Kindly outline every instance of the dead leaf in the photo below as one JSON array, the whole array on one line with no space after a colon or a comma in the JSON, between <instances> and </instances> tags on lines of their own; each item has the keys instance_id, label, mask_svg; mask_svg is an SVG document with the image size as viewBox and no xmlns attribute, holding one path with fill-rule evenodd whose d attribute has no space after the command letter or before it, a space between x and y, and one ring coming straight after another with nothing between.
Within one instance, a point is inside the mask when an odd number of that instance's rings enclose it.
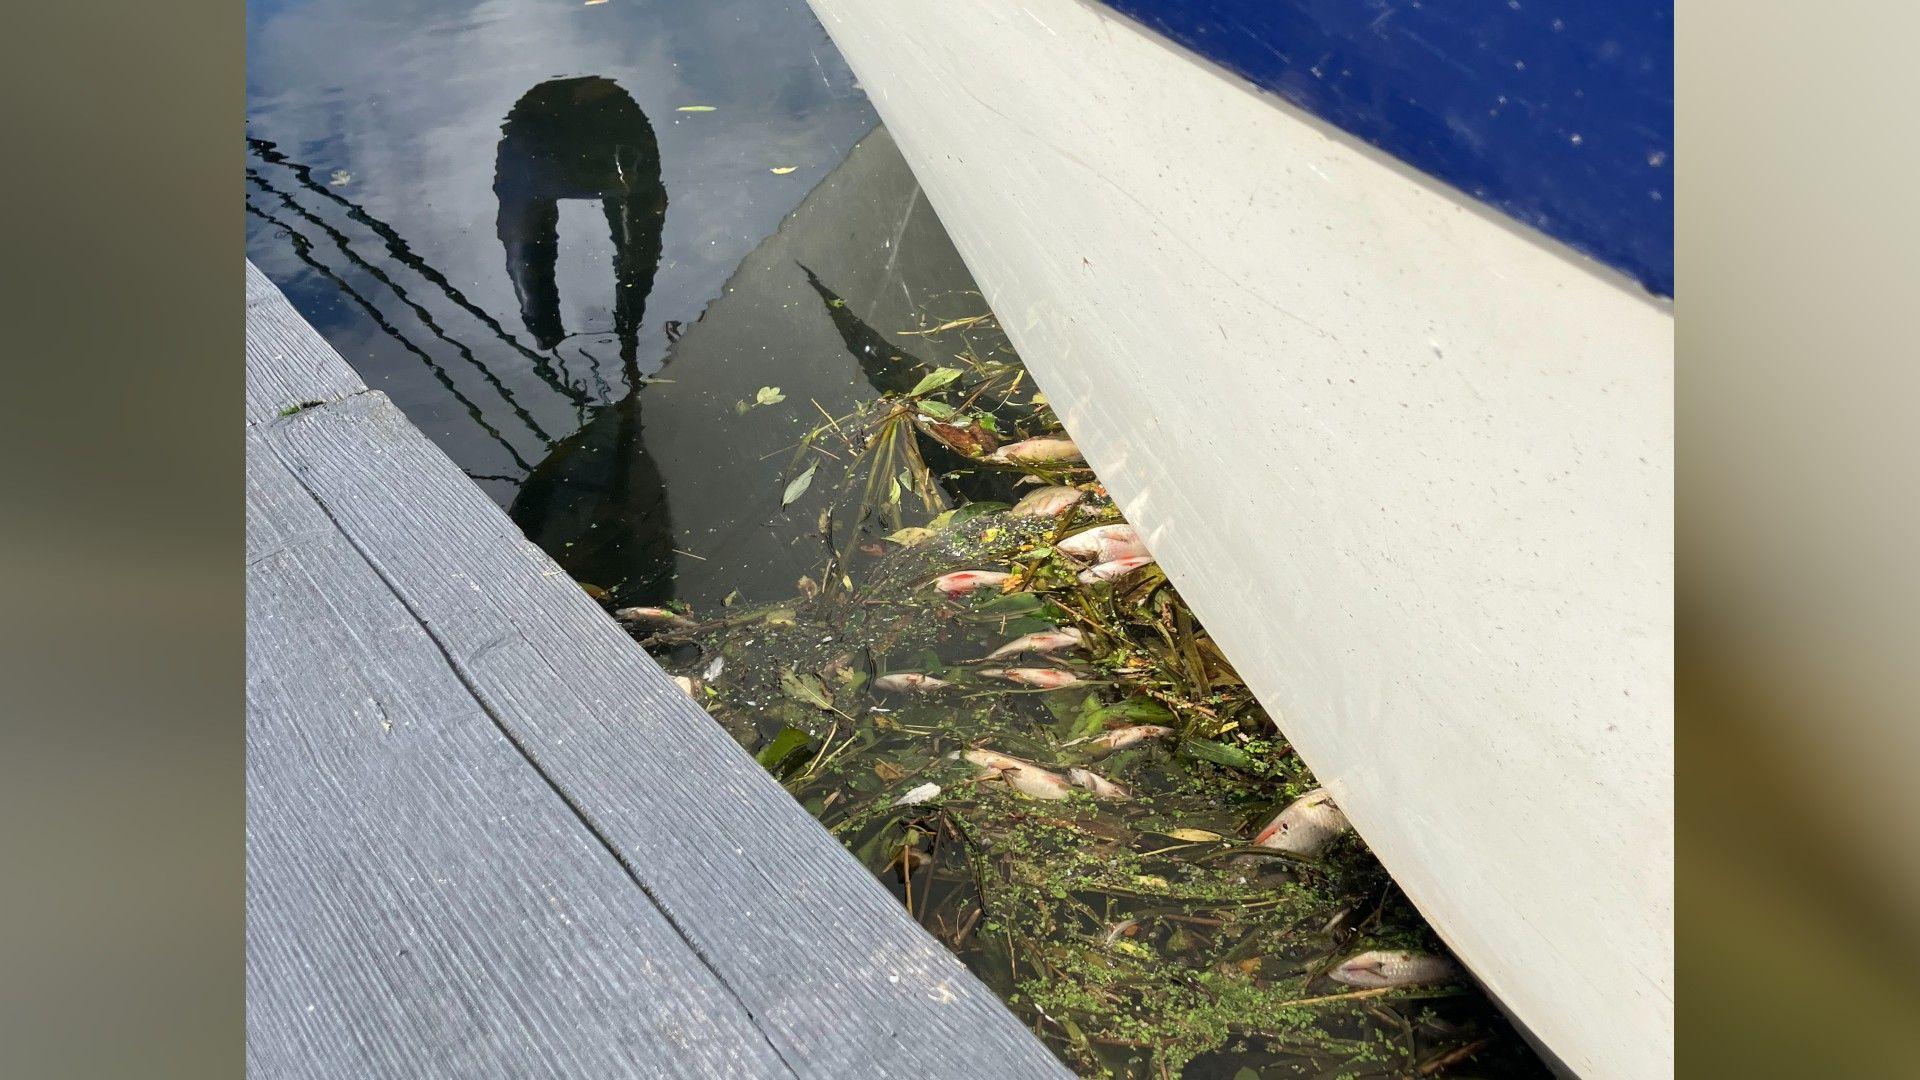
<instances>
[{"instance_id":1,"label":"dead leaf","mask_svg":"<svg viewBox=\"0 0 1920 1080\"><path fill-rule=\"evenodd\" d=\"M782 166L780 167L771 167L769 171L775 175L785 175L796 171L797 166Z\"/></svg>"},{"instance_id":2,"label":"dead leaf","mask_svg":"<svg viewBox=\"0 0 1920 1080\"><path fill-rule=\"evenodd\" d=\"M1196 842L1211 842L1225 839L1222 835L1204 830L1188 828L1164 830L1163 834L1172 838Z\"/></svg>"}]
</instances>

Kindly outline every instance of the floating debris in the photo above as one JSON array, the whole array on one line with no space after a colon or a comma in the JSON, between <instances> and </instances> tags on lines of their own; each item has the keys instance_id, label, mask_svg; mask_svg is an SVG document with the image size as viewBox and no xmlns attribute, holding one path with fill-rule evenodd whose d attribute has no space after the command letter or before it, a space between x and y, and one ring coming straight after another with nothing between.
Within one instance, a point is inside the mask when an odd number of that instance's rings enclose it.
<instances>
[{"instance_id":1,"label":"floating debris","mask_svg":"<svg viewBox=\"0 0 1920 1080\"><path fill-rule=\"evenodd\" d=\"M668 608L655 606L635 606L617 609L613 613L614 617L621 622L640 626L661 628L665 627L688 628L697 625L694 621L679 613Z\"/></svg>"},{"instance_id":2,"label":"floating debris","mask_svg":"<svg viewBox=\"0 0 1920 1080\"><path fill-rule=\"evenodd\" d=\"M699 700L701 687L695 679L687 676L674 676L673 680L685 695L695 700Z\"/></svg>"},{"instance_id":3,"label":"floating debris","mask_svg":"<svg viewBox=\"0 0 1920 1080\"><path fill-rule=\"evenodd\" d=\"M344 169L336 169L331 171L328 182L330 186L345 186L351 183L354 178L352 173Z\"/></svg>"},{"instance_id":4,"label":"floating debris","mask_svg":"<svg viewBox=\"0 0 1920 1080\"><path fill-rule=\"evenodd\" d=\"M964 425L958 425L922 416L919 421L921 428L937 441L960 454L971 457L993 452L998 446L998 439L977 420Z\"/></svg>"},{"instance_id":5,"label":"floating debris","mask_svg":"<svg viewBox=\"0 0 1920 1080\"><path fill-rule=\"evenodd\" d=\"M778 167L772 167L768 170L774 175L786 175L795 171L798 166L780 166Z\"/></svg>"},{"instance_id":6,"label":"floating debris","mask_svg":"<svg viewBox=\"0 0 1920 1080\"><path fill-rule=\"evenodd\" d=\"M1376 950L1359 954L1343 961L1328 972L1329 977L1340 983L1365 989L1399 988L1444 982L1456 977L1458 970L1451 960L1432 954L1395 950Z\"/></svg>"},{"instance_id":7,"label":"floating debris","mask_svg":"<svg viewBox=\"0 0 1920 1080\"><path fill-rule=\"evenodd\" d=\"M897 807L921 805L938 796L942 790L941 785L929 782L918 786L912 789L893 801L892 806Z\"/></svg>"},{"instance_id":8,"label":"floating debris","mask_svg":"<svg viewBox=\"0 0 1920 1080\"><path fill-rule=\"evenodd\" d=\"M1332 841L1351 829L1351 824L1335 804L1331 794L1322 789L1316 789L1290 803L1257 834L1253 841L1255 845L1309 857L1317 855Z\"/></svg>"},{"instance_id":9,"label":"floating debris","mask_svg":"<svg viewBox=\"0 0 1920 1080\"><path fill-rule=\"evenodd\" d=\"M794 595L751 604L735 596L722 617L648 640L657 657L693 682L705 708L1027 1022L1081 1075L1149 1080L1188 1076L1427 1076L1471 1060L1475 1076L1540 1076L1537 1064L1483 996L1465 985L1422 992L1408 1004L1377 994L1327 993L1325 979L1367 989L1445 981L1458 969L1362 843L1332 843L1348 826L1164 574L1097 480L1072 487L1062 477L1081 456L1008 353L983 348L993 324L960 311L924 319L906 334L934 340L953 366L917 362L870 334L859 349L880 396L820 419L780 467L786 505L810 496L807 513L772 516L799 560ZM1288 791L1308 792L1253 831L1248 808L1276 806ZM741 415L773 395L806 402L806 394L766 386ZM851 318L838 297L822 296L835 323Z\"/></svg>"}]
</instances>

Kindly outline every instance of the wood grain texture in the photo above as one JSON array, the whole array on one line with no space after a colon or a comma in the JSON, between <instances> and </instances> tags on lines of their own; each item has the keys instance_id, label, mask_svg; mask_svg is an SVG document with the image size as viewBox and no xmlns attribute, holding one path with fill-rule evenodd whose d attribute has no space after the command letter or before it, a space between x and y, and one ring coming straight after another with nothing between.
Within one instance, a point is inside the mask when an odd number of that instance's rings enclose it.
<instances>
[{"instance_id":1,"label":"wood grain texture","mask_svg":"<svg viewBox=\"0 0 1920 1080\"><path fill-rule=\"evenodd\" d=\"M573 583L379 393L361 390L282 418L277 406L255 417L253 385L303 396L342 386L325 364L254 378L286 351L255 347L253 318L273 301L249 302L249 657L249 1055L261 1075L796 1075L812 1077L1068 1076L1051 1054Z\"/></svg>"},{"instance_id":2,"label":"wood grain texture","mask_svg":"<svg viewBox=\"0 0 1920 1080\"><path fill-rule=\"evenodd\" d=\"M788 1073L746 1012L561 799L496 728L419 623L284 468L250 438L248 481L248 1059L260 1077L425 1076L774 1076Z\"/></svg>"},{"instance_id":3,"label":"wood grain texture","mask_svg":"<svg viewBox=\"0 0 1920 1080\"><path fill-rule=\"evenodd\" d=\"M260 423L308 403L332 401L367 389L346 361L297 313L283 295L250 260L246 266L246 336L245 417L248 424Z\"/></svg>"}]
</instances>

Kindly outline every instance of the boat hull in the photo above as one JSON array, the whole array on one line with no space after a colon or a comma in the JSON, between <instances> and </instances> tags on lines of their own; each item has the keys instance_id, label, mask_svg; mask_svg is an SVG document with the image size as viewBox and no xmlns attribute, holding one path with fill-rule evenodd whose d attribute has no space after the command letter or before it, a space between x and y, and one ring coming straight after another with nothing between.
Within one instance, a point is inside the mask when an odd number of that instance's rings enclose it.
<instances>
[{"instance_id":1,"label":"boat hull","mask_svg":"<svg viewBox=\"0 0 1920 1080\"><path fill-rule=\"evenodd\" d=\"M1068 0L811 0L871 97L1022 356L1130 520L1348 817L1452 949L1552 1055L1581 1076L1646 1077L1672 1073L1672 325L1670 308L1638 285L1103 9Z\"/></svg>"}]
</instances>

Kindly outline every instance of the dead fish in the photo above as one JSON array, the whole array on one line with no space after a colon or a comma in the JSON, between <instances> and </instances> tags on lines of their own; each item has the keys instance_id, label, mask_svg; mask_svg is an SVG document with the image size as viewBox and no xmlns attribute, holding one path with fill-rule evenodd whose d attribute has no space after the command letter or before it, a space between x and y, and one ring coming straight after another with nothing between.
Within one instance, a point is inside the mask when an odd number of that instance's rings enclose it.
<instances>
[{"instance_id":1,"label":"dead fish","mask_svg":"<svg viewBox=\"0 0 1920 1080\"><path fill-rule=\"evenodd\" d=\"M1135 725L1106 731L1086 739L1077 741L1108 751L1117 751L1151 739L1161 738L1173 734L1173 729L1158 725Z\"/></svg>"},{"instance_id":2,"label":"dead fish","mask_svg":"<svg viewBox=\"0 0 1920 1080\"><path fill-rule=\"evenodd\" d=\"M1124 800L1132 798L1130 790L1123 785L1106 779L1086 769L1077 767L1068 769L1068 776L1073 784L1089 791L1099 798L1107 799Z\"/></svg>"},{"instance_id":3,"label":"dead fish","mask_svg":"<svg viewBox=\"0 0 1920 1080\"><path fill-rule=\"evenodd\" d=\"M1037 489L1022 497L1009 512L1013 517L1046 518L1057 517L1067 512L1084 497L1082 492L1076 488L1061 486L1045 486Z\"/></svg>"},{"instance_id":4,"label":"dead fish","mask_svg":"<svg viewBox=\"0 0 1920 1080\"><path fill-rule=\"evenodd\" d=\"M1044 689L1054 689L1073 685L1082 681L1078 676L1071 672L1053 668L980 668L980 674L987 677L1002 679L1022 685Z\"/></svg>"},{"instance_id":5,"label":"dead fish","mask_svg":"<svg viewBox=\"0 0 1920 1080\"><path fill-rule=\"evenodd\" d=\"M925 783L910 790L895 800L892 804L894 807L920 805L938 796L941 792L941 786L936 783Z\"/></svg>"},{"instance_id":6,"label":"dead fish","mask_svg":"<svg viewBox=\"0 0 1920 1080\"><path fill-rule=\"evenodd\" d=\"M672 681L690 698L698 700L699 696L700 683L696 680L687 676L674 676Z\"/></svg>"},{"instance_id":7,"label":"dead fish","mask_svg":"<svg viewBox=\"0 0 1920 1080\"><path fill-rule=\"evenodd\" d=\"M1037 465L1081 462L1085 459L1071 438L1059 436L1043 436L1025 440L1000 447L989 456L991 460L1012 464L1033 464Z\"/></svg>"},{"instance_id":8,"label":"dead fish","mask_svg":"<svg viewBox=\"0 0 1920 1080\"><path fill-rule=\"evenodd\" d=\"M1067 798L1074 786L1058 775L1033 764L992 751L977 749L968 751L964 756L971 762L997 772L1002 780L1019 792L1033 798L1052 801Z\"/></svg>"},{"instance_id":9,"label":"dead fish","mask_svg":"<svg viewBox=\"0 0 1920 1080\"><path fill-rule=\"evenodd\" d=\"M665 607L629 607L616 610L613 614L617 620L628 623L645 626L686 628L696 626L694 622L679 613Z\"/></svg>"},{"instance_id":10,"label":"dead fish","mask_svg":"<svg viewBox=\"0 0 1920 1080\"><path fill-rule=\"evenodd\" d=\"M1083 583L1110 582L1125 576L1154 562L1152 555L1139 555L1101 563L1079 574L1079 580Z\"/></svg>"},{"instance_id":11,"label":"dead fish","mask_svg":"<svg viewBox=\"0 0 1920 1080\"><path fill-rule=\"evenodd\" d=\"M1316 855L1337 837L1351 829L1351 824L1325 789L1316 789L1290 803L1257 834L1253 841L1255 845L1309 857Z\"/></svg>"},{"instance_id":12,"label":"dead fish","mask_svg":"<svg viewBox=\"0 0 1920 1080\"><path fill-rule=\"evenodd\" d=\"M950 685L947 681L931 676L919 673L903 673L890 674L876 678L872 684L874 688L883 691L899 693L924 693L944 688Z\"/></svg>"},{"instance_id":13,"label":"dead fish","mask_svg":"<svg viewBox=\"0 0 1920 1080\"><path fill-rule=\"evenodd\" d=\"M1443 982L1455 977L1457 970L1454 964L1446 958L1430 954L1395 950L1376 950L1359 954L1345 960L1328 972L1329 977L1342 984L1369 989L1403 987Z\"/></svg>"},{"instance_id":14,"label":"dead fish","mask_svg":"<svg viewBox=\"0 0 1920 1080\"><path fill-rule=\"evenodd\" d=\"M1032 633L1015 639L992 651L985 659L994 659L1026 653L1045 654L1080 646L1083 638L1082 632L1076 628L1071 627Z\"/></svg>"},{"instance_id":15,"label":"dead fish","mask_svg":"<svg viewBox=\"0 0 1920 1080\"><path fill-rule=\"evenodd\" d=\"M1103 563L1150 554L1140 539L1133 525L1119 523L1089 529L1066 538L1053 545L1056 551L1083 562Z\"/></svg>"},{"instance_id":16,"label":"dead fish","mask_svg":"<svg viewBox=\"0 0 1920 1080\"><path fill-rule=\"evenodd\" d=\"M966 751L962 756L968 761L989 770L999 770L1009 768L1018 768L1029 763L982 747Z\"/></svg>"},{"instance_id":17,"label":"dead fish","mask_svg":"<svg viewBox=\"0 0 1920 1080\"><path fill-rule=\"evenodd\" d=\"M933 582L933 588L951 599L967 595L983 587L996 588L1010 577L1008 573L982 570L966 570L943 575Z\"/></svg>"}]
</instances>

